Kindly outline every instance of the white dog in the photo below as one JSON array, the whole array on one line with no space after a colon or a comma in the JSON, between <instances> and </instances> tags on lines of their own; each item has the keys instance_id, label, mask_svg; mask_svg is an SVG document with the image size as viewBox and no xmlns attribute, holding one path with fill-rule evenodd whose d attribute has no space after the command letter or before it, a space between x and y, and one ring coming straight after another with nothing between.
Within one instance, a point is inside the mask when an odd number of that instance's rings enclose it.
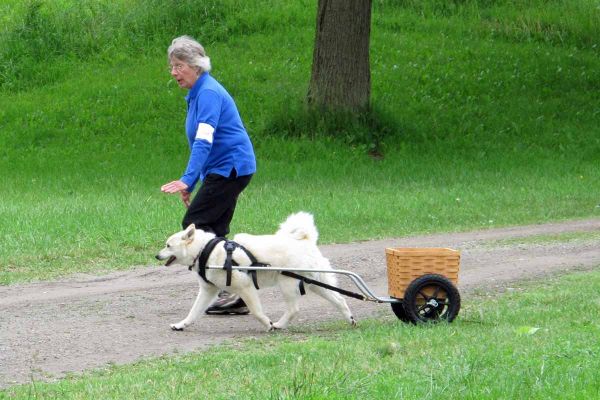
<instances>
[{"instance_id":1,"label":"white dog","mask_svg":"<svg viewBox=\"0 0 600 400\"><path fill-rule=\"evenodd\" d=\"M268 330L285 329L299 310L298 304L301 294L298 279L285 276L277 271L257 271L258 284L260 288L278 285L287 305L287 309L281 318L274 323L264 314L259 297L251 276L247 272L233 270L231 274L231 286L226 286L227 271L220 269L206 269L205 273L207 282L199 275L199 267L196 258L216 235L195 228L193 224L186 229L171 236L156 257L160 260L168 260L166 265L174 264L193 265L192 272L197 276L200 286L198 295L187 317L181 321L170 326L174 330L182 330L189 325L213 303L222 289L238 294L245 302L251 312ZM300 212L289 216L274 235L263 235L237 234L232 240L247 249L259 262L280 268L321 269L331 269L328 259L323 256L317 246L318 233L311 214ZM330 301L352 325L357 324L343 297L339 293L308 283L305 288ZM208 258L206 265L223 266L226 259L226 252L224 242L220 242L215 247ZM310 272L299 274L335 287L336 283L335 274L329 273ZM248 266L253 263L242 249L236 248L232 254L233 261L242 266Z\"/></svg>"}]
</instances>

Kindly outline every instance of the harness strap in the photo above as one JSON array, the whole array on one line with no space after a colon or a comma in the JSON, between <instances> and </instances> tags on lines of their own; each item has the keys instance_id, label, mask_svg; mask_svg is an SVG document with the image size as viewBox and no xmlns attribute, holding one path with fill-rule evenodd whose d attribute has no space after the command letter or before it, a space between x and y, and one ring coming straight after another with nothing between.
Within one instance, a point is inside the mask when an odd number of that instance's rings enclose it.
<instances>
[{"instance_id":1,"label":"harness strap","mask_svg":"<svg viewBox=\"0 0 600 400\"><path fill-rule=\"evenodd\" d=\"M190 271L197 261L199 267L198 272L201 278L207 283L213 284L206 277L206 265L209 257L212 252L218 243L227 240L222 237L215 237L209 241L200 254L195 258L193 264L189 267Z\"/></svg>"},{"instance_id":2,"label":"harness strap","mask_svg":"<svg viewBox=\"0 0 600 400\"><path fill-rule=\"evenodd\" d=\"M343 289L318 281L312 279L295 273L290 271L282 271L281 274L290 277L297 279L307 284L311 284L325 288L339 293L347 296L361 300L367 300L367 298L360 294Z\"/></svg>"},{"instance_id":3,"label":"harness strap","mask_svg":"<svg viewBox=\"0 0 600 400\"><path fill-rule=\"evenodd\" d=\"M233 241L228 240L223 237L215 237L209 241L200 254L195 258L193 263L188 268L190 271L198 261L198 272L201 278L207 283L212 284L206 277L206 266L210 255L219 242L225 241L224 247L226 251L226 258L223 269L226 271L226 286L231 286L232 272L232 266L238 266L239 265L233 258L233 253L237 247L245 252L251 262L251 266L266 267L268 264L258 262L254 255L243 246ZM258 291L259 288L256 270L248 270L247 273L251 276L254 286Z\"/></svg>"},{"instance_id":4,"label":"harness strap","mask_svg":"<svg viewBox=\"0 0 600 400\"><path fill-rule=\"evenodd\" d=\"M303 280L299 280L299 289L301 296L305 295L306 294L305 285L304 287L304 282Z\"/></svg>"},{"instance_id":5,"label":"harness strap","mask_svg":"<svg viewBox=\"0 0 600 400\"><path fill-rule=\"evenodd\" d=\"M231 241L227 240L224 247L226 251L226 258L223 269L227 270L226 271L226 286L231 286L232 273L233 259L232 255L236 247L236 243Z\"/></svg>"},{"instance_id":6,"label":"harness strap","mask_svg":"<svg viewBox=\"0 0 600 400\"><path fill-rule=\"evenodd\" d=\"M262 263L258 261L254 255L242 245L236 242L232 241L228 241L226 245L231 244L233 248L230 253L233 253L234 249L238 248L245 252L245 253L250 260L251 266L264 267L270 266L268 264ZM247 270L247 272L251 277L254 285L257 290L260 290L258 283L257 274L257 270ZM228 281L227 286L230 286L230 281Z\"/></svg>"},{"instance_id":7,"label":"harness strap","mask_svg":"<svg viewBox=\"0 0 600 400\"><path fill-rule=\"evenodd\" d=\"M249 258L252 264L250 265L254 266L263 267L267 267L270 265L268 264L259 262L250 251L247 250L244 246L240 245L238 245L246 254ZM247 271L250 273L253 280L254 285L257 290L259 290L258 282L257 277L257 271L255 270L249 270L251 271Z\"/></svg>"},{"instance_id":8,"label":"harness strap","mask_svg":"<svg viewBox=\"0 0 600 400\"><path fill-rule=\"evenodd\" d=\"M248 270L247 272L250 274L253 281L253 283L256 289L258 290L260 289L258 285L257 275L257 271L255 270Z\"/></svg>"}]
</instances>

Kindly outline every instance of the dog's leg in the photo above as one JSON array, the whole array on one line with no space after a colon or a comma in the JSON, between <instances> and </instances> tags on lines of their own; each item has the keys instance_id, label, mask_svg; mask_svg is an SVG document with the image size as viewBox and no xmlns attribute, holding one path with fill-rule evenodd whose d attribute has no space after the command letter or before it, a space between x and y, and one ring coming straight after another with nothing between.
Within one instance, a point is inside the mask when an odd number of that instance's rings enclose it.
<instances>
[{"instance_id":1,"label":"dog's leg","mask_svg":"<svg viewBox=\"0 0 600 400\"><path fill-rule=\"evenodd\" d=\"M258 295L258 291L253 287L249 288L246 288L238 293L243 300L246 304L251 314L260 322L267 327L267 330L270 331L276 329L270 319L263 313L262 306L260 299Z\"/></svg>"},{"instance_id":2,"label":"dog's leg","mask_svg":"<svg viewBox=\"0 0 600 400\"><path fill-rule=\"evenodd\" d=\"M337 292L314 285L308 285L311 291L332 303L342 314L347 321L353 326L356 326L357 323L352 314L343 296Z\"/></svg>"},{"instance_id":3,"label":"dog's leg","mask_svg":"<svg viewBox=\"0 0 600 400\"><path fill-rule=\"evenodd\" d=\"M299 310L299 302L300 294L298 286L299 280L287 278L282 275L279 281L279 286L283 295L288 308L277 322L272 325L277 329L285 329L295 316Z\"/></svg>"},{"instance_id":4,"label":"dog's leg","mask_svg":"<svg viewBox=\"0 0 600 400\"><path fill-rule=\"evenodd\" d=\"M202 313L214 302L217 297L219 290L216 286L209 284L201 284L197 297L190 311L185 319L177 323L170 325L172 330L181 331L188 326Z\"/></svg>"}]
</instances>

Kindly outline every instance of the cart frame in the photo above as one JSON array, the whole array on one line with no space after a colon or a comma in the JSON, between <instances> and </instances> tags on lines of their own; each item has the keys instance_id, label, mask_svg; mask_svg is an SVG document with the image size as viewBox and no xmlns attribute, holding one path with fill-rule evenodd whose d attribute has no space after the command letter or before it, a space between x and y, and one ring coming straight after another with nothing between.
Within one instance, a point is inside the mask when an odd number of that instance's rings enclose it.
<instances>
[{"instance_id":1,"label":"cart frame","mask_svg":"<svg viewBox=\"0 0 600 400\"><path fill-rule=\"evenodd\" d=\"M375 295L362 278L357 274L350 271L338 269L311 269L291 268L269 267L245 266L232 266L231 269L241 271L264 271L275 272L312 273L316 272L321 273L330 273L348 276L352 282L356 285L363 295L364 298L361 300L381 303L399 303L403 302L399 299L391 297L383 297ZM224 266L208 265L207 264L206 269L218 269L222 270Z\"/></svg>"}]
</instances>

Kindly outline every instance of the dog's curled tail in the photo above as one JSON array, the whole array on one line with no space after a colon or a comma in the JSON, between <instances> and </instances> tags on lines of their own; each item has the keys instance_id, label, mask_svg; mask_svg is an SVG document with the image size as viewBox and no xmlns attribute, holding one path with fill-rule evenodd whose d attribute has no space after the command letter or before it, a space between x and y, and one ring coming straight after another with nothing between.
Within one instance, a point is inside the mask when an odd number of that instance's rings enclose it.
<instances>
[{"instance_id":1,"label":"dog's curled tail","mask_svg":"<svg viewBox=\"0 0 600 400\"><path fill-rule=\"evenodd\" d=\"M285 235L293 238L297 240L306 240L316 245L318 238L318 232L314 223L314 219L312 214L305 212L299 212L289 216L280 226L279 230L277 232L278 235Z\"/></svg>"}]
</instances>

